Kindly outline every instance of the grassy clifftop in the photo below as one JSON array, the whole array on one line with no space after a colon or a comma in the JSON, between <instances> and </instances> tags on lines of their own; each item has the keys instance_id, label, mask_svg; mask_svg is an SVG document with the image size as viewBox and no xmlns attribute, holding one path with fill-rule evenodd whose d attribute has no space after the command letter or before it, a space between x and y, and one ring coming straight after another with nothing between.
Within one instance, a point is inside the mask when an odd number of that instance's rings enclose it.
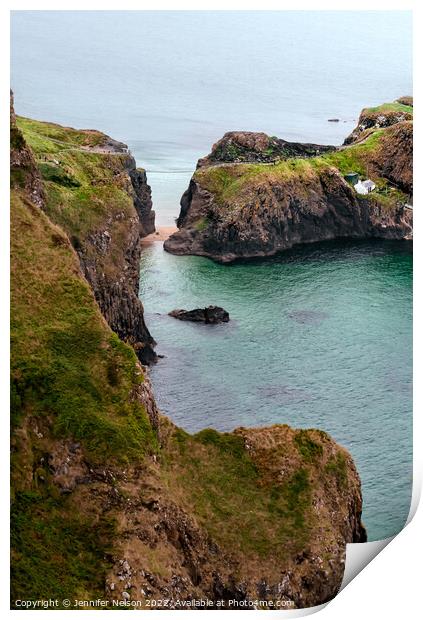
<instances>
[{"instance_id":1,"label":"grassy clifftop","mask_svg":"<svg viewBox=\"0 0 423 620\"><path fill-rule=\"evenodd\" d=\"M358 120L357 126L349 136L345 139L344 144L348 144L366 139L369 134L375 129L386 128L401 122L413 120L413 97L403 97L393 102L386 103L373 107L363 109Z\"/></svg>"},{"instance_id":2,"label":"grassy clifftop","mask_svg":"<svg viewBox=\"0 0 423 620\"><path fill-rule=\"evenodd\" d=\"M206 190L213 194L215 202L231 210L245 206L251 198L262 188L297 180L299 184L313 181L318 182L321 173L328 171L332 168L344 175L352 171L357 172L360 176L367 177L370 173L377 184L377 191L368 196L370 200L380 200L381 204L394 206L398 201L406 201L408 195L392 185L382 176L380 168L375 165L375 160L383 145L383 138L393 130L379 129L373 129L365 141L319 156L307 158L292 158L269 164L226 164L199 169L195 173L193 178Z\"/></svg>"},{"instance_id":3,"label":"grassy clifftop","mask_svg":"<svg viewBox=\"0 0 423 620\"><path fill-rule=\"evenodd\" d=\"M140 244L141 238L154 229L154 215L149 188L144 170L136 168L135 161L126 146L97 131L68 128L48 123L17 117L16 128L21 134L33 152L37 169L42 179L45 197L44 210L52 222L61 227L68 236L79 258L81 266L104 316L111 327L123 339L131 343L143 364L155 360L154 341L144 322L142 305L138 297Z\"/></svg>"},{"instance_id":4,"label":"grassy clifftop","mask_svg":"<svg viewBox=\"0 0 423 620\"><path fill-rule=\"evenodd\" d=\"M79 246L89 234L106 227L118 216L122 229L129 218L134 216L133 192L127 172L130 167L132 158L124 149L124 145L112 141L102 133L90 130L77 130L35 120L17 117L17 125L34 154L38 168L42 176L47 195L45 210L48 216L68 233L75 246ZM111 260L108 265L115 270L120 269L119 261ZM119 248L121 239L116 238L116 253ZM115 230L117 234L124 231Z\"/></svg>"}]
</instances>

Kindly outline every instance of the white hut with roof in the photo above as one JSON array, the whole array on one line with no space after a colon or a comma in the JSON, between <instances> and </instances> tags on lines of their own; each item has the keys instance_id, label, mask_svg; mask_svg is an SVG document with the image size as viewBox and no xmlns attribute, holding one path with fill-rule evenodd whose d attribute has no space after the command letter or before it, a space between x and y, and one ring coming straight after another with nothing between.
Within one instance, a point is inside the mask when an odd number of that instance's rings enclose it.
<instances>
[{"instance_id":1,"label":"white hut with roof","mask_svg":"<svg viewBox=\"0 0 423 620\"><path fill-rule=\"evenodd\" d=\"M360 194L368 194L376 188L376 184L372 181L368 179L364 181L359 180L354 186L355 190Z\"/></svg>"}]
</instances>

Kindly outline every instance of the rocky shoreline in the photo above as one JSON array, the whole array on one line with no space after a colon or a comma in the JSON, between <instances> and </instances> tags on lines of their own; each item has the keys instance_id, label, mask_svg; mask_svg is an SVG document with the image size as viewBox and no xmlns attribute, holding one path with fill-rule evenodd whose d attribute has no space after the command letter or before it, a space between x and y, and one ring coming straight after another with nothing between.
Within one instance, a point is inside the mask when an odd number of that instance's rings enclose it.
<instances>
[{"instance_id":1,"label":"rocky shoreline","mask_svg":"<svg viewBox=\"0 0 423 620\"><path fill-rule=\"evenodd\" d=\"M390 107L361 112L359 127L346 141L347 145L339 148L304 145L303 152L296 143L290 148L268 150L271 139L263 134L229 133L213 147L211 154L201 160L188 188L182 197L180 213L177 221L178 231L165 241L164 249L176 255L192 254L208 257L223 263L233 260L273 255L295 245L340 238L365 238L410 239L412 235L412 210L409 204L412 200L412 107L395 103L393 113ZM376 191L364 196L359 194L345 177L351 172L372 177L376 182Z\"/></svg>"}]
</instances>

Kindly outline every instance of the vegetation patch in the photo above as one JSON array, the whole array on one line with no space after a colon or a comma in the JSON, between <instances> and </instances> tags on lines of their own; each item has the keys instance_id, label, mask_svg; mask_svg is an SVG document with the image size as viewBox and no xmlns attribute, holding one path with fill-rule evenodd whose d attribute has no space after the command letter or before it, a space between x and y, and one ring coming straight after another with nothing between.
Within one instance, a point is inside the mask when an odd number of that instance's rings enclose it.
<instances>
[{"instance_id":1,"label":"vegetation patch","mask_svg":"<svg viewBox=\"0 0 423 620\"><path fill-rule=\"evenodd\" d=\"M309 435L308 431L304 430L301 430L296 433L294 437L294 441L296 445L299 452L304 459L309 462L314 462L318 460L323 454L323 448L321 444L313 440Z\"/></svg>"},{"instance_id":2,"label":"vegetation patch","mask_svg":"<svg viewBox=\"0 0 423 620\"><path fill-rule=\"evenodd\" d=\"M103 459L105 453L119 460L138 459L157 448L157 441L143 407L131 397L132 390L143 378L133 349L120 341L104 322L87 283L80 274L76 258L67 242L58 244L56 238L61 231L52 225L43 213L15 193L12 197L12 311L11 334L12 358L12 421L15 427L29 411L34 416L54 416L54 432L60 437L71 436L81 441L94 459Z\"/></svg>"},{"instance_id":3,"label":"vegetation patch","mask_svg":"<svg viewBox=\"0 0 423 620\"><path fill-rule=\"evenodd\" d=\"M39 169L43 179L46 192L46 212L53 222L63 227L69 236L76 235L82 240L90 233L102 227L116 215L124 215L126 219L134 214L134 208L127 184L122 174L129 155L115 153L111 154L94 152L80 148L101 146L106 137L99 132L66 128L53 124L17 117L17 125L21 130L25 139L32 149Z\"/></svg>"},{"instance_id":4,"label":"vegetation patch","mask_svg":"<svg viewBox=\"0 0 423 620\"><path fill-rule=\"evenodd\" d=\"M328 462L325 467L325 471L336 478L337 483L340 488L344 488L347 486L348 480L347 464L345 456L340 452L338 452L337 456L331 458Z\"/></svg>"},{"instance_id":5,"label":"vegetation patch","mask_svg":"<svg viewBox=\"0 0 423 620\"><path fill-rule=\"evenodd\" d=\"M310 521L308 516L311 505L311 495L307 470L300 469L282 484L262 478L256 464L246 449L243 436L227 433L220 433L212 429L206 429L192 436L176 428L164 449L163 476L169 490L180 496L187 509L194 513L199 522L222 547L238 552L254 554L258 557L285 557L303 545L308 540Z\"/></svg>"},{"instance_id":6,"label":"vegetation patch","mask_svg":"<svg viewBox=\"0 0 423 620\"><path fill-rule=\"evenodd\" d=\"M97 147L104 144L106 137L103 133L93 130L80 130L55 124L17 116L16 119L17 126L21 129L29 146L35 151L42 150L61 150L76 147ZM58 148L54 148L56 144Z\"/></svg>"},{"instance_id":7,"label":"vegetation patch","mask_svg":"<svg viewBox=\"0 0 423 620\"><path fill-rule=\"evenodd\" d=\"M282 519L286 520L288 528L291 527L291 534L302 542L305 542L307 533L307 524L306 517L311 500L311 490L308 471L304 468L299 468L282 487L273 487L270 494L269 510L275 513Z\"/></svg>"},{"instance_id":8,"label":"vegetation patch","mask_svg":"<svg viewBox=\"0 0 423 620\"><path fill-rule=\"evenodd\" d=\"M84 514L71 498L55 495L50 488L39 491L18 492L11 509L12 583L12 609L16 600L59 599L60 603L64 599L95 598L104 596L104 581L106 573L106 557L111 551L111 545L115 531L115 525L112 519L101 516L94 518Z\"/></svg>"},{"instance_id":9,"label":"vegetation patch","mask_svg":"<svg viewBox=\"0 0 423 620\"><path fill-rule=\"evenodd\" d=\"M194 225L194 228L199 231L203 231L209 226L210 222L211 221L207 218L205 217L201 217Z\"/></svg>"},{"instance_id":10,"label":"vegetation patch","mask_svg":"<svg viewBox=\"0 0 423 620\"><path fill-rule=\"evenodd\" d=\"M229 212L251 202L253 196L257 194L257 189L264 186L271 187L277 184L287 183L291 180L297 180L301 183L311 182L318 179L319 175L334 168L343 176L351 172L356 172L362 177L367 177L372 166L372 159L381 145L381 140L385 132L384 129L369 130L369 136L360 143L351 145L319 156L306 158L292 158L272 163L245 164L231 164L201 168L195 172L194 176L203 187L214 195L214 201ZM372 193L374 201L380 199L381 205L389 208L395 206L399 201L404 202L408 196L396 188L390 187L387 180L372 173L372 179L377 183L377 191ZM389 104L395 106L401 106L401 104Z\"/></svg>"},{"instance_id":11,"label":"vegetation patch","mask_svg":"<svg viewBox=\"0 0 423 620\"><path fill-rule=\"evenodd\" d=\"M53 182L59 185L70 188L75 187L80 187L81 183L76 179L72 177L65 173L63 169L49 164L39 164L38 167L44 180Z\"/></svg>"},{"instance_id":12,"label":"vegetation patch","mask_svg":"<svg viewBox=\"0 0 423 620\"><path fill-rule=\"evenodd\" d=\"M413 116L413 105L406 105L397 100L396 102L385 103L375 107L365 108L363 111L364 114L368 113L375 114L384 114L393 112L397 112L402 113Z\"/></svg>"}]
</instances>

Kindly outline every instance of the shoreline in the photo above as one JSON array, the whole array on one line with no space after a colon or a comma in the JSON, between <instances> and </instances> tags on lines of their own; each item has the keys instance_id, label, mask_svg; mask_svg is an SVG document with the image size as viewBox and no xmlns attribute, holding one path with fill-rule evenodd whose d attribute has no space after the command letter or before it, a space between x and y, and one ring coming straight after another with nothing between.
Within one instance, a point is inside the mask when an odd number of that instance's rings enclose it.
<instances>
[{"instance_id":1,"label":"shoreline","mask_svg":"<svg viewBox=\"0 0 423 620\"><path fill-rule=\"evenodd\" d=\"M156 242L163 242L171 236L175 232L178 230L176 226L158 226L154 232L142 238L141 242L143 246L148 246Z\"/></svg>"}]
</instances>

